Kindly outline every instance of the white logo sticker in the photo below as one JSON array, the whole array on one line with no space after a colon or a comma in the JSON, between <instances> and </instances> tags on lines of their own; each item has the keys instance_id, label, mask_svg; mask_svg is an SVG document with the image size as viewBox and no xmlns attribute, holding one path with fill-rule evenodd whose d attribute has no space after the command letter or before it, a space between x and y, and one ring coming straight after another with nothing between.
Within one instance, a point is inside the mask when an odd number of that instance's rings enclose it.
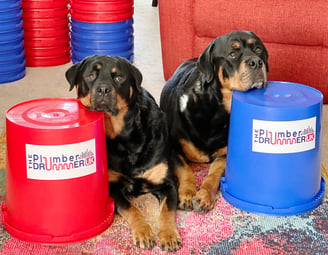
<instances>
[{"instance_id":1,"label":"white logo sticker","mask_svg":"<svg viewBox=\"0 0 328 255\"><path fill-rule=\"evenodd\" d=\"M96 172L95 138L84 142L64 145L38 145L26 144L26 157L27 177L28 179L47 180L59 180L76 178L88 175Z\"/></svg>"},{"instance_id":2,"label":"white logo sticker","mask_svg":"<svg viewBox=\"0 0 328 255\"><path fill-rule=\"evenodd\" d=\"M310 150L315 148L316 132L316 116L308 119L293 121L273 121L253 120L252 149L254 152L271 153L294 153L306 151Z\"/></svg>"}]
</instances>

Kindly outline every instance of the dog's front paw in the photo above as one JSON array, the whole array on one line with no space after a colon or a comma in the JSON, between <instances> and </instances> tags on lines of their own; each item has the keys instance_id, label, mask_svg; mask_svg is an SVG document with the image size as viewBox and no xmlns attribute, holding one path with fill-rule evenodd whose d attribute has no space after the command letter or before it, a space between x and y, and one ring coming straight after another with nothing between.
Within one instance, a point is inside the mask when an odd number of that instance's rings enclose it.
<instances>
[{"instance_id":1,"label":"dog's front paw","mask_svg":"<svg viewBox=\"0 0 328 255\"><path fill-rule=\"evenodd\" d=\"M180 247L181 249L182 244L180 236L177 230L175 229L164 229L166 230L161 230L159 234L160 241L160 245L162 249L162 250L170 252L177 251Z\"/></svg>"},{"instance_id":2,"label":"dog's front paw","mask_svg":"<svg viewBox=\"0 0 328 255\"><path fill-rule=\"evenodd\" d=\"M190 211L193 209L193 200L192 202L194 195L195 197L195 192L194 192L191 190L187 191L185 191L180 193L180 190L179 193L179 203L178 205L179 209Z\"/></svg>"},{"instance_id":3,"label":"dog's front paw","mask_svg":"<svg viewBox=\"0 0 328 255\"><path fill-rule=\"evenodd\" d=\"M154 235L150 226L146 223L141 224L141 222L136 228L132 229L132 235L134 244L139 248L149 249L149 250L153 248L155 245L156 244Z\"/></svg>"},{"instance_id":4,"label":"dog's front paw","mask_svg":"<svg viewBox=\"0 0 328 255\"><path fill-rule=\"evenodd\" d=\"M214 194L205 189L200 189L196 194L192 201L193 203L193 210L198 213L203 214L204 214L213 209L214 207L216 198Z\"/></svg>"}]
</instances>

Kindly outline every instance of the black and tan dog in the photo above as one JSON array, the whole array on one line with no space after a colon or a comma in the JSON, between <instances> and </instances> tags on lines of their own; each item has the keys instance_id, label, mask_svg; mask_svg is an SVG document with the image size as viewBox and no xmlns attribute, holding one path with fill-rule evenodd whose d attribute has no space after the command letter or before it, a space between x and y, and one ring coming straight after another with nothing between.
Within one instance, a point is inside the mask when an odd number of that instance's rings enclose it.
<instances>
[{"instance_id":1,"label":"black and tan dog","mask_svg":"<svg viewBox=\"0 0 328 255\"><path fill-rule=\"evenodd\" d=\"M160 107L167 113L170 137L173 144L173 153L175 173L178 179L179 208L189 210L193 209L201 214L211 210L214 206L220 178L224 173L226 162L225 156L227 147L227 141L232 92L234 90L245 91L266 86L268 66L268 53L262 42L254 33L246 31L235 31L214 39L197 59L188 60L180 65L163 89L160 101ZM200 188L197 192L194 173L188 164L190 162L211 163L208 174L202 183Z\"/></svg>"},{"instance_id":2,"label":"black and tan dog","mask_svg":"<svg viewBox=\"0 0 328 255\"><path fill-rule=\"evenodd\" d=\"M139 70L124 59L119 57L97 56L92 56L72 66L66 73L66 77L70 85L70 91L76 86L78 98L89 110L105 112L105 124L108 160L110 194L115 201L116 209L127 221L131 227L134 244L142 248L151 249L155 244L155 239L151 227L146 222L140 211L130 202L132 198L149 192L156 196L160 202L160 213L159 220L160 226L159 235L161 248L167 251L176 251L181 245L181 240L175 222L175 214L177 206L177 189L174 178L173 168L168 165L168 132L165 113L160 109L151 95L141 87L142 76Z\"/></svg>"}]
</instances>

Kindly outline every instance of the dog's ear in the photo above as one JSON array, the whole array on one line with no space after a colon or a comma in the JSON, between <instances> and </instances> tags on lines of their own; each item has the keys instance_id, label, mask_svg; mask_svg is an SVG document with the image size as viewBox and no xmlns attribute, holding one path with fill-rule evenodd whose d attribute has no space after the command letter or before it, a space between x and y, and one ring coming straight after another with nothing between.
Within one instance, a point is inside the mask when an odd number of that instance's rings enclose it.
<instances>
[{"instance_id":1,"label":"dog's ear","mask_svg":"<svg viewBox=\"0 0 328 255\"><path fill-rule=\"evenodd\" d=\"M202 53L198 59L197 62L197 66L200 71L205 75L205 81L208 83L212 81L214 77L213 60L213 50L215 45L215 41L217 40L213 40Z\"/></svg>"},{"instance_id":2,"label":"dog's ear","mask_svg":"<svg viewBox=\"0 0 328 255\"><path fill-rule=\"evenodd\" d=\"M70 91L77 85L76 82L78 73L80 69L81 63L77 63L72 66L66 71L65 76L70 85L70 87L69 91Z\"/></svg>"},{"instance_id":3,"label":"dog's ear","mask_svg":"<svg viewBox=\"0 0 328 255\"><path fill-rule=\"evenodd\" d=\"M130 67L132 71L133 75L135 79L135 82L136 88L139 90L137 91L141 91L142 75L139 69L135 67L135 66L131 64Z\"/></svg>"}]
</instances>

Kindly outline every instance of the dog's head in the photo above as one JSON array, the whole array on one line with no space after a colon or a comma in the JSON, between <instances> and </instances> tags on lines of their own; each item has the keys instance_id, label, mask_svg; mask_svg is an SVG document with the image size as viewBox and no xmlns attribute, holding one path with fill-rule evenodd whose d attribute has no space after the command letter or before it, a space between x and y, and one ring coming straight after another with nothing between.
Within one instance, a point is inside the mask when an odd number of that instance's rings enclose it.
<instances>
[{"instance_id":1,"label":"dog's head","mask_svg":"<svg viewBox=\"0 0 328 255\"><path fill-rule=\"evenodd\" d=\"M78 100L79 98L84 106L91 110L106 112L116 116L121 108L125 107L132 102L135 97L141 90L142 75L141 75L140 71L126 60L120 57L98 56L93 56L85 59L82 62L75 64L66 71L66 78L70 85L70 92L76 85Z\"/></svg>"},{"instance_id":2,"label":"dog's head","mask_svg":"<svg viewBox=\"0 0 328 255\"><path fill-rule=\"evenodd\" d=\"M198 68L204 75L205 82L210 83L214 79L218 79L222 87L232 90L246 91L252 88L258 88L265 87L267 82L268 62L268 53L262 41L253 32L243 31L235 31L217 38L211 42L198 59L197 64Z\"/></svg>"}]
</instances>

